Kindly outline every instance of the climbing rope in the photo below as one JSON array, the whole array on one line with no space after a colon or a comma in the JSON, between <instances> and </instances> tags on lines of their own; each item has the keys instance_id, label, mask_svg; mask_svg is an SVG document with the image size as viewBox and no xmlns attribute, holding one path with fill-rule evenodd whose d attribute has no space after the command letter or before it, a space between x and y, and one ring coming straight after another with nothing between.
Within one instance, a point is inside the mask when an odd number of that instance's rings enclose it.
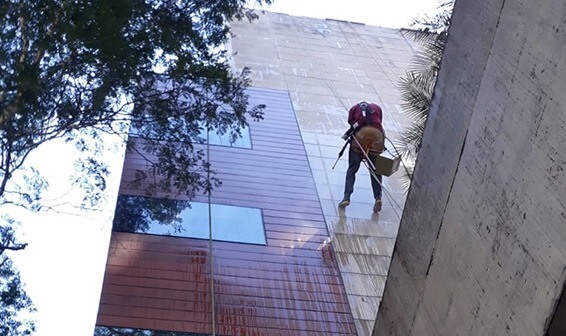
<instances>
[{"instance_id":1,"label":"climbing rope","mask_svg":"<svg viewBox=\"0 0 566 336\"><path fill-rule=\"evenodd\" d=\"M214 272L213 248L212 229L212 220L211 197L210 167L210 148L209 127L207 127L207 171L208 193L208 216L209 224L208 222L209 232L209 257L210 277L211 299L211 309L212 331L212 335L216 336L216 327L215 304Z\"/></svg>"},{"instance_id":2,"label":"climbing rope","mask_svg":"<svg viewBox=\"0 0 566 336\"><path fill-rule=\"evenodd\" d=\"M385 194L389 201L397 206L400 211L404 209L398 204L389 190L383 186L382 182L378 179L376 174L374 170L372 170L369 164L373 165L367 156L366 156L365 160L363 160L366 167L369 171L372 178L376 180L380 185ZM330 83L330 82L322 72L321 73L322 78L326 84L332 92L334 96L340 103L347 112L349 109L344 103L334 88ZM401 216L397 210L393 206L392 208L399 221L401 221ZM391 142L391 140L386 137L385 138ZM351 137L355 139L352 135Z\"/></svg>"}]
</instances>

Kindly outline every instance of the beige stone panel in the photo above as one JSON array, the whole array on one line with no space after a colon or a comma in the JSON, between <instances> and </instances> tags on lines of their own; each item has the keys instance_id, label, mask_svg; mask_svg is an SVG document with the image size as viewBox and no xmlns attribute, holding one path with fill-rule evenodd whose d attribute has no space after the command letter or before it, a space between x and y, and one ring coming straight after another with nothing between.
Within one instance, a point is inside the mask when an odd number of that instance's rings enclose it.
<instances>
[{"instance_id":1,"label":"beige stone panel","mask_svg":"<svg viewBox=\"0 0 566 336\"><path fill-rule=\"evenodd\" d=\"M384 256L391 256L393 249L394 239L369 236L348 235L340 234L335 234L333 237L333 243L335 251L364 254L370 254Z\"/></svg>"},{"instance_id":2,"label":"beige stone panel","mask_svg":"<svg viewBox=\"0 0 566 336\"><path fill-rule=\"evenodd\" d=\"M347 217L343 215L343 211L339 211L339 217L334 217L326 216L327 224L331 233L335 234L356 235L371 236L387 238L395 238L398 228L398 223L395 221L389 221L381 219L376 221L377 217L367 219L363 219L352 217Z\"/></svg>"},{"instance_id":3,"label":"beige stone panel","mask_svg":"<svg viewBox=\"0 0 566 336\"><path fill-rule=\"evenodd\" d=\"M355 319L355 323L357 331L359 336L366 335L371 335L372 330L374 322L374 320L367 320Z\"/></svg>"},{"instance_id":4,"label":"beige stone panel","mask_svg":"<svg viewBox=\"0 0 566 336\"><path fill-rule=\"evenodd\" d=\"M358 296L354 295L348 295L348 299L355 319L370 321L374 319L371 317L376 315L381 299L378 297Z\"/></svg>"},{"instance_id":5,"label":"beige stone panel","mask_svg":"<svg viewBox=\"0 0 566 336\"><path fill-rule=\"evenodd\" d=\"M390 262L390 257L358 254L342 253L336 253L336 260L340 267L344 272L349 274L352 273L370 275L375 275L385 277L387 274Z\"/></svg>"}]
</instances>

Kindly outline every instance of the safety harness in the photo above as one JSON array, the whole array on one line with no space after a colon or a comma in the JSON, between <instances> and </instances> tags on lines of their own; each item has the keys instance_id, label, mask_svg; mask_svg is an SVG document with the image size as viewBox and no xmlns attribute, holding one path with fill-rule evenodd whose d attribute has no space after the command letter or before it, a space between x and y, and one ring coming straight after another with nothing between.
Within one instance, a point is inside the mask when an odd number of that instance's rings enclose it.
<instances>
[{"instance_id":1,"label":"safety harness","mask_svg":"<svg viewBox=\"0 0 566 336\"><path fill-rule=\"evenodd\" d=\"M362 111L362 114L364 118L366 125L374 126L374 128L376 124L371 117L371 116L374 112L371 106L371 105L366 102L359 102L358 105Z\"/></svg>"},{"instance_id":2,"label":"safety harness","mask_svg":"<svg viewBox=\"0 0 566 336\"><path fill-rule=\"evenodd\" d=\"M371 117L374 112L371 106L366 102L361 102L357 104L362 111L362 115L364 119L365 125L363 126L368 126L376 128L377 124ZM372 145L376 139L372 136L368 136L366 133L362 140L360 138L362 147L360 149L367 154L372 146Z\"/></svg>"}]
</instances>

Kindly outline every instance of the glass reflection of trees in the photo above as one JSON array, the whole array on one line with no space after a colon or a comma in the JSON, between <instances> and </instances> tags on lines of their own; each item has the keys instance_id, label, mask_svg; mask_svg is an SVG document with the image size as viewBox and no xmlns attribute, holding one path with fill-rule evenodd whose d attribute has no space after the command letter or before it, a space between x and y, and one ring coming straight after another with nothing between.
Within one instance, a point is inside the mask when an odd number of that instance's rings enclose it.
<instances>
[{"instance_id":1,"label":"glass reflection of trees","mask_svg":"<svg viewBox=\"0 0 566 336\"><path fill-rule=\"evenodd\" d=\"M179 216L183 210L190 207L190 202L182 200L126 195L119 195L117 202L113 224L113 230L122 232L143 233L149 231L152 222L157 222L163 225L170 225L176 233L182 229L181 225L182 221Z\"/></svg>"},{"instance_id":2,"label":"glass reflection of trees","mask_svg":"<svg viewBox=\"0 0 566 336\"><path fill-rule=\"evenodd\" d=\"M212 236L214 240L231 242L266 245L265 231L261 209L221 204L211 204L209 209L207 203L157 198L144 196L119 195L113 225L113 231L136 233L203 239L209 239L209 224L213 226ZM212 216L212 222L209 223L209 210Z\"/></svg>"},{"instance_id":3,"label":"glass reflection of trees","mask_svg":"<svg viewBox=\"0 0 566 336\"><path fill-rule=\"evenodd\" d=\"M125 328L111 327L97 326L95 329L94 336L207 336L210 334L201 334L181 332L166 331Z\"/></svg>"}]
</instances>

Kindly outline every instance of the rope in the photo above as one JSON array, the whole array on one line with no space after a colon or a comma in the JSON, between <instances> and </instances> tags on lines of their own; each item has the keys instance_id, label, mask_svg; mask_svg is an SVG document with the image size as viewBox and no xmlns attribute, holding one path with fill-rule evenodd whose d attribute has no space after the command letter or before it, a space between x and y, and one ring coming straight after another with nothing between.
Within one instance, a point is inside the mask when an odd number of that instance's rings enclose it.
<instances>
[{"instance_id":1,"label":"rope","mask_svg":"<svg viewBox=\"0 0 566 336\"><path fill-rule=\"evenodd\" d=\"M403 209L395 200L392 195L383 185L378 179L374 171L369 167L367 162L364 159L364 163L370 172L370 175L376 180L377 180L389 201L393 203L402 211ZM347 112L349 109L342 101L340 97L325 76L321 71L322 80L323 79L336 98L342 105ZM392 208L397 217L401 222L401 217L396 209L393 206ZM396 151L397 150L389 138L384 137L391 142ZM357 140L352 134L351 138L354 138L357 142ZM402 161L401 157L401 161L406 170L407 169ZM369 162L371 162L368 157L367 160Z\"/></svg>"},{"instance_id":2,"label":"rope","mask_svg":"<svg viewBox=\"0 0 566 336\"><path fill-rule=\"evenodd\" d=\"M412 176L409 171L403 160L403 156L400 152L395 145L392 140L387 137L384 138L387 139L395 150L396 152L396 154L395 154L388 150L388 152L394 156L397 155L400 157L400 161L407 175L411 180L412 178Z\"/></svg>"},{"instance_id":3,"label":"rope","mask_svg":"<svg viewBox=\"0 0 566 336\"><path fill-rule=\"evenodd\" d=\"M391 144L397 153L400 157L400 161L408 177L412 179L408 169L399 150L396 147L392 140L387 137L384 135L385 139L387 139ZM379 63L375 56L366 44L364 40L363 39L359 39L360 45L364 48L366 52L374 62L378 65L379 65ZM339 28L346 40L349 46L352 50L355 50L352 45L348 37L344 32L340 26L339 27ZM379 93L373 84L374 83L371 83L371 87L377 96L379 96ZM384 73L383 69L380 65L380 67Z\"/></svg>"},{"instance_id":4,"label":"rope","mask_svg":"<svg viewBox=\"0 0 566 336\"><path fill-rule=\"evenodd\" d=\"M210 131L207 126L207 178L209 190L208 191L208 202L209 236L209 258L210 276L211 298L211 306L212 328L212 335L216 336L215 305L215 299L214 276L213 249L212 228L212 218L211 199L210 176L210 150L209 133Z\"/></svg>"},{"instance_id":5,"label":"rope","mask_svg":"<svg viewBox=\"0 0 566 336\"><path fill-rule=\"evenodd\" d=\"M363 161L370 174L372 178L380 184L382 191L384 191L389 200L393 202L401 211L402 208L396 201L390 192L384 187L382 183L378 178L375 172L375 167L373 163L370 159L365 151L361 150L364 157ZM351 139L352 137L360 149L362 148L357 138L352 134ZM396 207L392 207L394 212L401 222L401 217L395 208Z\"/></svg>"}]
</instances>

